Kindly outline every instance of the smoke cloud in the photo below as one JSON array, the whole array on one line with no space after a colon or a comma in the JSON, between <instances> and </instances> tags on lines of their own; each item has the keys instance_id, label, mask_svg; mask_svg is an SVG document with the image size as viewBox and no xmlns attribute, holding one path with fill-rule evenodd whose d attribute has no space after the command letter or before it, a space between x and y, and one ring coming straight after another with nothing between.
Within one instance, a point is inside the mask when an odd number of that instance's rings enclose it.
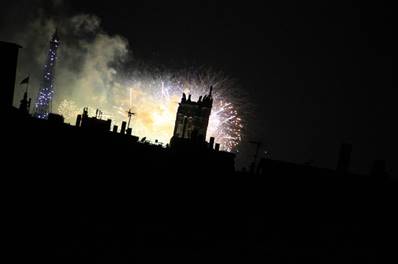
<instances>
[{"instance_id":1,"label":"smoke cloud","mask_svg":"<svg viewBox=\"0 0 398 264\"><path fill-rule=\"evenodd\" d=\"M23 94L24 89L18 86L18 81L30 74L30 80L29 94L34 102L40 86L43 67L46 60L49 44L52 35L57 28L61 41L56 67L55 94L53 100L52 111L56 112L58 107L66 100L73 100L77 106L88 106L108 108L113 104L112 100L117 90L122 89L119 79L117 69L129 56L128 40L118 35L111 36L101 29L101 21L97 16L90 14L80 14L69 16L60 13L63 8L63 1L50 1L50 8L45 9L39 8L33 11L29 17L18 23L11 17L6 21L4 29L0 30L0 36L2 40L18 43L24 48L20 51L16 90L14 98L14 105L17 106ZM33 1L32 6L44 5L44 1Z\"/></svg>"},{"instance_id":2,"label":"smoke cloud","mask_svg":"<svg viewBox=\"0 0 398 264\"><path fill-rule=\"evenodd\" d=\"M65 7L62 1L33 1L24 8L32 9L28 16L21 20L14 17L4 17L6 26L0 29L0 39L17 43L24 46L20 53L14 104L17 107L25 89L17 83L29 74L30 80L29 95L32 99L34 105L40 85L42 73L52 35L57 28L61 42L55 71L55 94L52 105L52 112L58 112L64 116L66 122L73 124L77 113L87 106L92 114L98 107L103 113L103 117L112 119L114 124L120 125L122 120L127 120L127 110L132 109L135 114L132 121L134 134L167 143L172 135L178 102L182 92L190 92L194 100L208 92L209 85L214 85L215 104L210 120L208 136L215 136L217 141L221 143L224 149L232 150L241 139L242 122L234 105L238 105L233 96L236 84L221 73L205 69L175 72L164 70L154 67L145 66L142 62L134 62L128 40L121 36L108 34L101 27L101 19L93 14L64 14ZM43 6L33 10L32 6Z\"/></svg>"}]
</instances>

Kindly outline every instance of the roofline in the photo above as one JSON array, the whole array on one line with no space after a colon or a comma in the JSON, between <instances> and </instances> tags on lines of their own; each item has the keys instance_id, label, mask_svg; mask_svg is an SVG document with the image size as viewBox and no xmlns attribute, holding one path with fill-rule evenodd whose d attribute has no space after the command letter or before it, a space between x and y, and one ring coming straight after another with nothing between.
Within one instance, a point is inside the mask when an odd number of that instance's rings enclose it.
<instances>
[{"instance_id":1,"label":"roofline","mask_svg":"<svg viewBox=\"0 0 398 264\"><path fill-rule=\"evenodd\" d=\"M19 48L24 48L18 44L9 42L3 41L0 40L0 43L4 45L13 46Z\"/></svg>"}]
</instances>

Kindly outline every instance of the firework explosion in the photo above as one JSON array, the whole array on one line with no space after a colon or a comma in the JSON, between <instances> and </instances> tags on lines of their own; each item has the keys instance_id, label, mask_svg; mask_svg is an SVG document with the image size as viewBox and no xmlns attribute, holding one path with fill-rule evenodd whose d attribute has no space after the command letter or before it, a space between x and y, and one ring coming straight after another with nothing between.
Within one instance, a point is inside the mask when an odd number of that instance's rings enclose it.
<instances>
[{"instance_id":1,"label":"firework explosion","mask_svg":"<svg viewBox=\"0 0 398 264\"><path fill-rule=\"evenodd\" d=\"M181 99L182 93L191 94L193 100L197 100L200 96L208 93L210 85L214 86L213 97L213 106L208 126L207 139L214 136L216 142L220 143L222 150L235 151L241 140L243 125L238 109L242 104L242 98L236 95L237 90L234 81L220 73L216 73L209 70L204 72L178 72L171 73L155 71L156 73L149 71L132 71L123 83L124 89L115 89L112 95L112 104L102 111L112 119L115 124L119 124L127 119L127 112L130 108L135 114L132 118L131 126L135 135L167 144L172 136L178 104ZM83 106L79 108L71 107L74 103L66 100L57 111L65 116L65 121L74 122L69 117L76 115Z\"/></svg>"},{"instance_id":2,"label":"firework explosion","mask_svg":"<svg viewBox=\"0 0 398 264\"><path fill-rule=\"evenodd\" d=\"M80 110L74 102L74 101L69 100L65 99L58 105L57 112L63 115L65 122L70 123L72 124L76 118L77 115Z\"/></svg>"},{"instance_id":3,"label":"firework explosion","mask_svg":"<svg viewBox=\"0 0 398 264\"><path fill-rule=\"evenodd\" d=\"M192 95L192 100L196 100L209 92L209 87L213 85L213 106L209 122L207 134L208 138L213 136L223 150L234 151L241 140L242 131L247 111L247 101L242 96L241 91L233 80L221 73L204 67L184 67L174 70L157 65L149 65L132 57L127 39L122 36L107 34L101 27L101 20L93 14L76 14L72 16L67 15L53 18L51 14L44 14L40 8L32 21L14 32L21 32L13 36L13 42L18 43L25 47L20 60L24 68L18 67L18 79L24 78L27 72L32 72L32 87L40 87L42 79L34 76L41 76L48 42L57 27L63 43L57 51L56 82L57 89L51 104L58 113L63 115L66 123L75 124L76 116L81 113L84 107L88 107L90 117L98 107L103 112L102 119L112 119L113 124L120 126L122 121L127 121L129 108L134 114L130 126L134 135L167 144L172 136L178 106L183 92ZM21 98L24 91L18 90L15 98Z\"/></svg>"}]
</instances>

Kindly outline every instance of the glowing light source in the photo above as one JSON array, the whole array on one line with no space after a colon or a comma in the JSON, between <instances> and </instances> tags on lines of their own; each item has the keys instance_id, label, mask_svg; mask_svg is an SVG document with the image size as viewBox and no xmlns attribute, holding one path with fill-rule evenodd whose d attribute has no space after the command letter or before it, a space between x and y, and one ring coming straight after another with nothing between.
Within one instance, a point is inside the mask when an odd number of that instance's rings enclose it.
<instances>
[{"instance_id":1,"label":"glowing light source","mask_svg":"<svg viewBox=\"0 0 398 264\"><path fill-rule=\"evenodd\" d=\"M131 127L134 135L145 137L153 142L157 140L165 145L169 142L173 133L177 110L183 92L192 95L192 100L198 100L199 96L207 95L209 87L213 84L213 106L208 126L207 141L211 137L215 137L215 141L220 144L222 150L235 151L242 138L244 124L241 111L245 104L244 99L238 95L239 91L233 81L221 74L208 71L204 72L177 72L171 73L163 72L154 74L150 71L137 71L131 73L122 83L125 88L114 90L108 99L111 103L108 107L100 105L105 115L113 120L113 123L119 125L128 119L127 112L130 108L135 114L131 121ZM77 115L85 105L80 105L75 108L76 102L69 100L59 107L57 111L65 117L66 122L73 123ZM74 115L70 113L76 111ZM73 120L69 119L73 115Z\"/></svg>"},{"instance_id":2,"label":"glowing light source","mask_svg":"<svg viewBox=\"0 0 398 264\"><path fill-rule=\"evenodd\" d=\"M192 94L192 100L198 100L199 96L206 95L211 84L214 88L213 95L214 100L208 127L207 140L211 137L215 137L215 141L221 144L221 149L229 151L235 151L241 139L242 135L243 123L238 109L243 102L242 98L236 95L237 91L235 84L232 80L219 73L215 73L209 70L204 72L189 72L185 71L170 73L161 73L153 74L149 72L133 72L131 77L125 82L128 88L129 96L127 94L118 96L115 101L117 103L114 107L120 118L125 118L125 109L131 106L136 114L132 127L135 134L139 136L145 136L153 140L157 139L163 142L169 142L173 132L178 105L183 92L188 94Z\"/></svg>"},{"instance_id":3,"label":"glowing light source","mask_svg":"<svg viewBox=\"0 0 398 264\"><path fill-rule=\"evenodd\" d=\"M51 103L54 93L55 70L55 66L57 50L59 46L59 40L56 32L55 32L51 41L48 55L46 64L44 66L44 71L43 75L42 86L40 90L36 101L35 110L35 117L42 119L47 119L50 109Z\"/></svg>"}]
</instances>

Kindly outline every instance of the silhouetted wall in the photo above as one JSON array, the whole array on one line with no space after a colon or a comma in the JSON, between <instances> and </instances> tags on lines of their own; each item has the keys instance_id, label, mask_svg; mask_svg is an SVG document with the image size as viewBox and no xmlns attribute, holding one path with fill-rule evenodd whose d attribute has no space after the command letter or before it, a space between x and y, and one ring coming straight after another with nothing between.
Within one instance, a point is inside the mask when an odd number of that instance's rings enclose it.
<instances>
[{"instance_id":1,"label":"silhouetted wall","mask_svg":"<svg viewBox=\"0 0 398 264\"><path fill-rule=\"evenodd\" d=\"M3 108L11 107L13 103L14 88L15 84L16 72L18 54L20 46L16 44L0 41L0 69L1 67L0 76L0 107Z\"/></svg>"}]
</instances>

